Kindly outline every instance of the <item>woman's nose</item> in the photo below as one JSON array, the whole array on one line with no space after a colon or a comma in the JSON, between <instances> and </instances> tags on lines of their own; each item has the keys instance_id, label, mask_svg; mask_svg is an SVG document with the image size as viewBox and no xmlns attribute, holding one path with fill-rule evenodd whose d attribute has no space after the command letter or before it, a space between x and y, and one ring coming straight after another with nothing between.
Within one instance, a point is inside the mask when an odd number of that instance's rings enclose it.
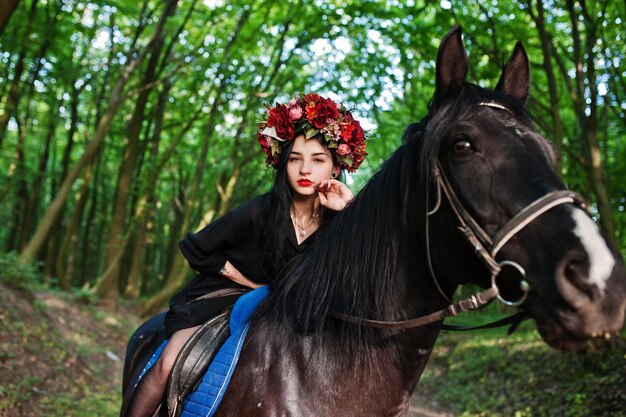
<instances>
[{"instance_id":1,"label":"woman's nose","mask_svg":"<svg viewBox=\"0 0 626 417\"><path fill-rule=\"evenodd\" d=\"M310 162L305 160L306 161L303 161L300 168L300 172L303 173L310 173L311 171L311 166Z\"/></svg>"}]
</instances>

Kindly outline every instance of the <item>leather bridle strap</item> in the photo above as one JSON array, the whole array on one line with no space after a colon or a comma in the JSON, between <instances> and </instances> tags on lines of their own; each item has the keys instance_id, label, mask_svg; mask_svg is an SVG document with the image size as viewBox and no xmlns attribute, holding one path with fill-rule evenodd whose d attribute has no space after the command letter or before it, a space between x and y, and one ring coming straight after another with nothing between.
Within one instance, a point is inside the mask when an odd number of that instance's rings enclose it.
<instances>
[{"instance_id":1,"label":"leather bridle strap","mask_svg":"<svg viewBox=\"0 0 626 417\"><path fill-rule=\"evenodd\" d=\"M512 218L499 230L495 234L493 238L493 244L491 248L491 256L494 258L501 248L516 234L534 220L549 210L561 204L571 203L584 209L585 207L583 200L577 193L569 190L559 190L547 194L530 204Z\"/></svg>"},{"instance_id":2,"label":"leather bridle strap","mask_svg":"<svg viewBox=\"0 0 626 417\"><path fill-rule=\"evenodd\" d=\"M525 297L518 302L508 302L499 297L499 291L494 279L505 264L515 264L508 261L498 263L495 259L496 254L512 237L537 218L554 207L563 204L571 203L584 208L583 199L577 194L568 190L560 190L551 192L536 200L524 208L514 216L500 229L495 233L493 238L480 226L466 210L450 185L438 163L435 169L435 179L441 192L445 194L460 224L459 228L488 268L492 275L492 287L456 303L452 303L446 308L419 318L401 321L388 321L374 320L356 317L335 312L334 316L348 322L375 328L388 329L406 329L419 327L441 321L447 317L455 316L462 312L475 310L488 303L498 296L505 304L518 305L524 301ZM505 325L513 323L514 327L522 320L522 315L515 315L493 323L475 328L485 328ZM432 275L434 282L439 287L436 277ZM437 210L432 210L428 215L434 214ZM450 330L454 326L445 325ZM453 330L462 330L460 327Z\"/></svg>"},{"instance_id":3,"label":"leather bridle strap","mask_svg":"<svg viewBox=\"0 0 626 417\"><path fill-rule=\"evenodd\" d=\"M493 287L473 295L470 298L462 300L443 309L427 315L414 319L399 321L383 321L361 318L340 313L335 313L334 316L350 323L376 328L400 330L419 327L442 321L444 318L455 316L463 312L475 310L488 303L496 297L498 293L497 288Z\"/></svg>"},{"instance_id":4,"label":"leather bridle strap","mask_svg":"<svg viewBox=\"0 0 626 417\"><path fill-rule=\"evenodd\" d=\"M522 321L528 318L528 314L524 311L520 311L516 313L493 322L491 322L484 324L472 326L458 325L444 323L441 328L442 330L451 331L466 331L486 329L496 328L506 326L510 326L508 333L512 334Z\"/></svg>"},{"instance_id":5,"label":"leather bridle strap","mask_svg":"<svg viewBox=\"0 0 626 417\"><path fill-rule=\"evenodd\" d=\"M569 190L559 190L548 193L526 206L514 216L491 237L473 218L467 211L454 191L438 162L435 168L435 179L441 192L445 194L460 224L459 228L489 270L492 275L496 275L501 271L501 266L495 258L500 249L513 237L533 221L551 209L562 204L572 203L579 207L584 208L583 199L576 193Z\"/></svg>"}]
</instances>

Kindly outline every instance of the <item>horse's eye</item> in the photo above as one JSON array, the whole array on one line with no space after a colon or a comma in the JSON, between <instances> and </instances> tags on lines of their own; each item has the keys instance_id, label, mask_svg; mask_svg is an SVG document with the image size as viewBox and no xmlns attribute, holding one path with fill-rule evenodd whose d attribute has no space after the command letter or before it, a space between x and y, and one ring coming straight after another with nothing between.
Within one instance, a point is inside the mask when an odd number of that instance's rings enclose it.
<instances>
[{"instance_id":1,"label":"horse's eye","mask_svg":"<svg viewBox=\"0 0 626 417\"><path fill-rule=\"evenodd\" d=\"M459 138L459 139L455 141L452 147L453 152L457 155L461 156L462 155L466 155L472 153L474 150L472 145L470 141L464 138Z\"/></svg>"}]
</instances>

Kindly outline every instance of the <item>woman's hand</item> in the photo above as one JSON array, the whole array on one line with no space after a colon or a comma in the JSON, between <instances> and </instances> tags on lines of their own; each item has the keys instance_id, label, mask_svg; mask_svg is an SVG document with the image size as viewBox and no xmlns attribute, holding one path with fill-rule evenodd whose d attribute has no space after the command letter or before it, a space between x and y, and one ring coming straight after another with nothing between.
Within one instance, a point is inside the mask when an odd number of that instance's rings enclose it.
<instances>
[{"instance_id":1,"label":"woman's hand","mask_svg":"<svg viewBox=\"0 0 626 417\"><path fill-rule=\"evenodd\" d=\"M342 211L354 198L353 194L347 186L343 182L332 179L328 180L324 180L319 183L316 189L317 189L320 202L323 206L335 211Z\"/></svg>"},{"instance_id":2,"label":"woman's hand","mask_svg":"<svg viewBox=\"0 0 626 417\"><path fill-rule=\"evenodd\" d=\"M249 288L256 289L262 285L252 281L246 277L233 265L227 260L224 266L220 269L219 273L225 277L239 284Z\"/></svg>"}]
</instances>

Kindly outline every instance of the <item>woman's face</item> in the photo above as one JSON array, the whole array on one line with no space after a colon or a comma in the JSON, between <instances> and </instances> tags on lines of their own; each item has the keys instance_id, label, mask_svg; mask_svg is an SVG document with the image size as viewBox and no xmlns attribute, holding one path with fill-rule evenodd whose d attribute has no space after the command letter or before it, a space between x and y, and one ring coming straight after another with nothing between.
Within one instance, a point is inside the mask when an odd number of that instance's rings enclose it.
<instances>
[{"instance_id":1,"label":"woman's face","mask_svg":"<svg viewBox=\"0 0 626 417\"><path fill-rule=\"evenodd\" d=\"M294 193L294 196L316 196L317 194L315 187L323 180L329 179L333 173L339 174L339 168L334 166L332 158L328 149L322 145L317 139L313 138L306 140L304 135L299 135L295 140L287 164L287 172L289 184Z\"/></svg>"}]
</instances>

